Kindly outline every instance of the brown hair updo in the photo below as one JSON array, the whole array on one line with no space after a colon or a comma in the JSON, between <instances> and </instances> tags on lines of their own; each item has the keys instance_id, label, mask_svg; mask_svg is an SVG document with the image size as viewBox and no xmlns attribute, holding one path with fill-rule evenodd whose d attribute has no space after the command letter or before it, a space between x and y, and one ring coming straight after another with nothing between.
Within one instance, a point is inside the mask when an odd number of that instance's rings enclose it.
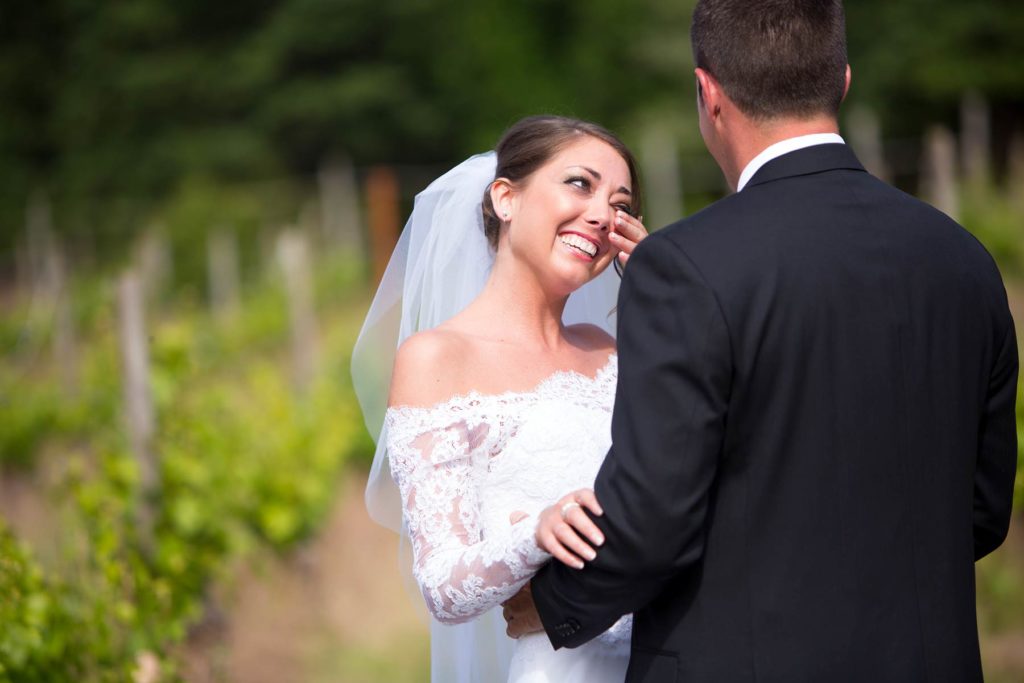
<instances>
[{"instance_id":1,"label":"brown hair updo","mask_svg":"<svg viewBox=\"0 0 1024 683\"><path fill-rule=\"evenodd\" d=\"M630 213L635 216L641 213L641 194L636 159L621 140L608 130L594 123L566 117L549 115L524 117L507 129L496 146L497 161L495 178L505 178L517 184L525 180L565 147L583 136L590 136L603 141L617 151L626 163L629 170L631 183ZM487 185L483 195L482 210L485 235L492 249L497 249L502 221L495 211L490 194L491 184Z\"/></svg>"}]
</instances>

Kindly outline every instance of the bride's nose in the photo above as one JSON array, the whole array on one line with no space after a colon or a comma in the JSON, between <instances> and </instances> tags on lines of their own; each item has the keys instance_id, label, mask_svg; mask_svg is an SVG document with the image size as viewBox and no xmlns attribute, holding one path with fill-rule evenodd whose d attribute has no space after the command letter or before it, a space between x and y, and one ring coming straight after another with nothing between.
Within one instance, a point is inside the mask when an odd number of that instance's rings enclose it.
<instances>
[{"instance_id":1,"label":"bride's nose","mask_svg":"<svg viewBox=\"0 0 1024 683\"><path fill-rule=\"evenodd\" d=\"M601 231L608 231L614 219L614 210L606 204L602 205L594 201L588 208L585 218L586 222L593 227Z\"/></svg>"}]
</instances>

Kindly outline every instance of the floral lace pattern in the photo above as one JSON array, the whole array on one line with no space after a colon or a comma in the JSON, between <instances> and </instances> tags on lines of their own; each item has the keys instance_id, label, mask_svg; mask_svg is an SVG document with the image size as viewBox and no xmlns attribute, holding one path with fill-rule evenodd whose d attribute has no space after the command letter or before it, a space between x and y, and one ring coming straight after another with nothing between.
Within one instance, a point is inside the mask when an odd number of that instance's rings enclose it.
<instances>
[{"instance_id":1,"label":"floral lace pattern","mask_svg":"<svg viewBox=\"0 0 1024 683\"><path fill-rule=\"evenodd\" d=\"M427 408L402 406L389 408L384 419L390 468L401 494L413 552L413 573L433 616L446 624L468 621L512 597L550 556L536 545L534 535L537 514L568 491L591 485L610 444L610 420L617 374L617 359L614 353L593 379L573 371L555 372L530 391L489 395L472 392ZM625 617L599 639L628 651L631 617ZM527 512L527 517L513 525L509 518L513 512Z\"/></svg>"}]
</instances>

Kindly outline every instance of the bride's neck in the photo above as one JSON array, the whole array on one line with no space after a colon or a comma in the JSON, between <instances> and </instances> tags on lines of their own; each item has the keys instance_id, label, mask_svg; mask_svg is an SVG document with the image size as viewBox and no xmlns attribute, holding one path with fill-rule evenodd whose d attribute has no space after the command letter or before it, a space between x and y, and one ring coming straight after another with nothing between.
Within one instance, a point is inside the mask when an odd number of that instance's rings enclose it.
<instances>
[{"instance_id":1,"label":"bride's neck","mask_svg":"<svg viewBox=\"0 0 1024 683\"><path fill-rule=\"evenodd\" d=\"M533 272L515 260L498 258L486 285L475 303L496 320L505 336L527 344L538 344L555 351L564 343L562 317L568 296L558 296L546 291Z\"/></svg>"}]
</instances>

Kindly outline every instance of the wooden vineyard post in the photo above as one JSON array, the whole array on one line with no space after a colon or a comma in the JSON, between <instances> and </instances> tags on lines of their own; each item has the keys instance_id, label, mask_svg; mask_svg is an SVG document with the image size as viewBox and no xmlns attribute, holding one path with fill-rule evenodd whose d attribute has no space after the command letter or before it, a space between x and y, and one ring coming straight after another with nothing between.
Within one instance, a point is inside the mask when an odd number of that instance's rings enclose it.
<instances>
[{"instance_id":1,"label":"wooden vineyard post","mask_svg":"<svg viewBox=\"0 0 1024 683\"><path fill-rule=\"evenodd\" d=\"M1024 211L1024 130L1018 130L1013 135L1010 141L1006 187L1011 201L1019 211Z\"/></svg>"},{"instance_id":2,"label":"wooden vineyard post","mask_svg":"<svg viewBox=\"0 0 1024 683\"><path fill-rule=\"evenodd\" d=\"M121 275L118 284L119 329L124 409L131 449L138 465L141 486L138 511L141 535L145 544L151 544L153 518L152 499L159 487L159 470L154 449L155 417L149 379L149 354L144 315L143 289L140 278L134 270L128 270Z\"/></svg>"},{"instance_id":3,"label":"wooden vineyard post","mask_svg":"<svg viewBox=\"0 0 1024 683\"><path fill-rule=\"evenodd\" d=\"M363 250L362 228L359 207L359 197L354 167L349 159L343 157L330 159L322 166L318 173L318 180L322 230L328 244L334 247L359 251Z\"/></svg>"},{"instance_id":4,"label":"wooden vineyard post","mask_svg":"<svg viewBox=\"0 0 1024 683\"><path fill-rule=\"evenodd\" d=\"M932 126L926 135L923 159L924 165L921 172L922 185L921 194L929 202L952 218L957 219L959 212L959 201L956 177L956 140L946 127Z\"/></svg>"},{"instance_id":5,"label":"wooden vineyard post","mask_svg":"<svg viewBox=\"0 0 1024 683\"><path fill-rule=\"evenodd\" d=\"M211 309L217 319L223 321L231 319L238 311L240 306L240 283L238 247L235 235L229 231L218 230L208 235L207 256L209 294Z\"/></svg>"},{"instance_id":6,"label":"wooden vineyard post","mask_svg":"<svg viewBox=\"0 0 1024 683\"><path fill-rule=\"evenodd\" d=\"M366 180L366 186L371 255L374 283L381 280L392 252L397 242L399 231L399 195L397 178L393 169L386 166L376 166L370 170Z\"/></svg>"},{"instance_id":7,"label":"wooden vineyard post","mask_svg":"<svg viewBox=\"0 0 1024 683\"><path fill-rule=\"evenodd\" d=\"M968 185L984 185L991 179L991 155L990 150L991 138L990 115L987 103L978 93L972 92L966 94L962 100L960 112L961 126L960 147L963 177Z\"/></svg>"},{"instance_id":8,"label":"wooden vineyard post","mask_svg":"<svg viewBox=\"0 0 1024 683\"><path fill-rule=\"evenodd\" d=\"M891 175L885 160L880 126L878 118L872 109L863 104L854 108L851 112L848 120L850 133L850 141L856 153L868 172L887 182L891 181Z\"/></svg>"},{"instance_id":9,"label":"wooden vineyard post","mask_svg":"<svg viewBox=\"0 0 1024 683\"><path fill-rule=\"evenodd\" d=\"M54 297L53 355L58 368L63 392L74 397L78 392L77 347L71 302L71 289L68 284L67 266L63 250L54 241L50 246L47 260L49 277L51 281L50 288Z\"/></svg>"},{"instance_id":10,"label":"wooden vineyard post","mask_svg":"<svg viewBox=\"0 0 1024 683\"><path fill-rule=\"evenodd\" d=\"M41 295L44 300L53 301L54 295L52 290L53 282L49 272L49 254L53 244L53 227L51 206L45 193L40 191L33 195L27 208L26 219L26 240L25 263L29 285L33 294Z\"/></svg>"},{"instance_id":11,"label":"wooden vineyard post","mask_svg":"<svg viewBox=\"0 0 1024 683\"><path fill-rule=\"evenodd\" d=\"M647 131L641 141L642 158L644 177L647 184L644 195L647 206L644 219L646 227L651 231L682 218L685 210L683 199L676 142L675 137L664 128L654 127Z\"/></svg>"},{"instance_id":12,"label":"wooden vineyard post","mask_svg":"<svg viewBox=\"0 0 1024 683\"><path fill-rule=\"evenodd\" d=\"M293 378L296 388L301 392L307 389L315 375L317 364L317 330L313 297L313 286L311 274L311 263L307 238L303 233L293 228L282 232L277 241L277 257L283 272L288 304L291 335Z\"/></svg>"},{"instance_id":13,"label":"wooden vineyard post","mask_svg":"<svg viewBox=\"0 0 1024 683\"><path fill-rule=\"evenodd\" d=\"M146 231L138 248L138 259L146 306L160 305L173 280L173 259L162 230L158 227L152 227Z\"/></svg>"}]
</instances>

